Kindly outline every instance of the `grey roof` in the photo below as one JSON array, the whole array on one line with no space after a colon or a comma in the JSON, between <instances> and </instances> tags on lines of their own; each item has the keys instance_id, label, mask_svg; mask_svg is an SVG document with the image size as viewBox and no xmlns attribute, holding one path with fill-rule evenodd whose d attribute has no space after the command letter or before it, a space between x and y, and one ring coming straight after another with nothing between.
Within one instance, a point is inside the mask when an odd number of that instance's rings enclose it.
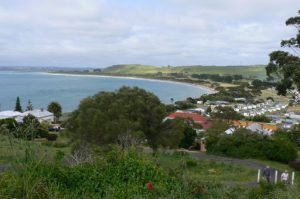
<instances>
[{"instance_id":1,"label":"grey roof","mask_svg":"<svg viewBox=\"0 0 300 199\"><path fill-rule=\"evenodd\" d=\"M250 125L245 129L251 130L249 131L255 132L266 135L270 134L270 132L266 129L262 128L262 127L261 125L257 123L254 123Z\"/></svg>"},{"instance_id":2,"label":"grey roof","mask_svg":"<svg viewBox=\"0 0 300 199\"><path fill-rule=\"evenodd\" d=\"M46 110L36 109L35 110L29 111L24 112L23 115L25 116L30 114L31 115L35 116L37 118L52 117L53 115L54 114Z\"/></svg>"}]
</instances>

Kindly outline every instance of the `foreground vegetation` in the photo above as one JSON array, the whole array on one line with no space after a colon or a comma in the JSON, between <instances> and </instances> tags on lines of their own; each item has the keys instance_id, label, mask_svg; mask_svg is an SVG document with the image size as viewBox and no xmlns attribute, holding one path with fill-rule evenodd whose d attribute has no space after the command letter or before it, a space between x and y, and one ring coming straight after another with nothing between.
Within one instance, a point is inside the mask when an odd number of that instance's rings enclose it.
<instances>
[{"instance_id":1,"label":"foreground vegetation","mask_svg":"<svg viewBox=\"0 0 300 199\"><path fill-rule=\"evenodd\" d=\"M232 135L228 135L224 132L228 129L228 126L219 124L214 127L210 129L205 133L207 142L207 150L209 153L239 158L249 158L264 159L287 163L296 159L298 155L297 152L296 141L294 142L289 139L286 134L280 135L279 132L271 136L262 135L258 133L253 133L252 131L245 129L237 129ZM298 141L299 133L295 135Z\"/></svg>"},{"instance_id":2,"label":"foreground vegetation","mask_svg":"<svg viewBox=\"0 0 300 199\"><path fill-rule=\"evenodd\" d=\"M300 187L296 186L286 187L280 184L276 186L268 185L263 183L259 186L253 188L251 183L255 182L257 171L240 166L236 166L220 162L195 159L183 152L161 152L154 156L143 152L142 148L133 148L121 151L119 147L113 147L108 150L103 151L101 147L95 146L74 147L71 153L69 144L59 148L55 146L40 144L36 141L24 141L22 146L16 140L13 145L5 150L17 151L21 148L27 152L10 161L10 167L4 172L0 173L0 198L6 199L11 198L229 198L297 198L300 193ZM45 155L51 151L52 156ZM6 136L2 136L2 142ZM3 147L0 152L3 154Z\"/></svg>"}]
</instances>

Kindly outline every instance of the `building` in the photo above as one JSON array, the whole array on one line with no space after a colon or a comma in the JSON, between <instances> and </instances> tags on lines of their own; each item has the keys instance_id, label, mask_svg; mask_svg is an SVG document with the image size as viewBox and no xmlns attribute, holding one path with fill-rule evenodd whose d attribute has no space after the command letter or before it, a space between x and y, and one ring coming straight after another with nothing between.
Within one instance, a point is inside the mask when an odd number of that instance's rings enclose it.
<instances>
[{"instance_id":1,"label":"building","mask_svg":"<svg viewBox=\"0 0 300 199\"><path fill-rule=\"evenodd\" d=\"M24 117L28 115L32 115L37 118L40 122L48 122L50 123L54 121L54 114L46 110L42 109L35 109L31 111L27 111L22 114L23 116Z\"/></svg>"},{"instance_id":2,"label":"building","mask_svg":"<svg viewBox=\"0 0 300 199\"><path fill-rule=\"evenodd\" d=\"M271 135L273 133L271 129L267 129L263 127L264 126L258 123L253 123L246 128L246 129L250 130L250 131L265 135Z\"/></svg>"},{"instance_id":3,"label":"building","mask_svg":"<svg viewBox=\"0 0 300 199\"><path fill-rule=\"evenodd\" d=\"M300 115L294 114L296 113L291 112L291 113L286 114L287 117L294 120L300 121Z\"/></svg>"},{"instance_id":4,"label":"building","mask_svg":"<svg viewBox=\"0 0 300 199\"><path fill-rule=\"evenodd\" d=\"M236 121L232 121L232 125L238 128L245 128L254 132L265 134L269 135L273 133L277 130L278 130L278 126L275 124L265 123L261 122L245 121L238 120Z\"/></svg>"},{"instance_id":5,"label":"building","mask_svg":"<svg viewBox=\"0 0 300 199\"><path fill-rule=\"evenodd\" d=\"M0 119L5 119L12 118L14 119L18 122L22 122L23 118L23 116L21 112L15 111L4 111L0 112Z\"/></svg>"},{"instance_id":6,"label":"building","mask_svg":"<svg viewBox=\"0 0 300 199\"><path fill-rule=\"evenodd\" d=\"M165 118L164 121L170 119L174 119L179 117L180 118L191 120L196 124L200 124L203 128L205 130L207 130L210 126L211 128L211 122L209 121L204 117L196 113L180 111L175 111L177 112L172 113Z\"/></svg>"}]
</instances>

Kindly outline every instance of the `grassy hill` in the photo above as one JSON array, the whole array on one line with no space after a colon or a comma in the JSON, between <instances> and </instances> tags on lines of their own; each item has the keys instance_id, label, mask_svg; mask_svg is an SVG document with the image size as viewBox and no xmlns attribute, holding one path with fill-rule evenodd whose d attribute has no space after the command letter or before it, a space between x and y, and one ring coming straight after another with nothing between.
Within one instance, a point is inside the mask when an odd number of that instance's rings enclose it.
<instances>
[{"instance_id":1,"label":"grassy hill","mask_svg":"<svg viewBox=\"0 0 300 199\"><path fill-rule=\"evenodd\" d=\"M129 64L127 65L115 65L107 68L102 71L107 74L124 75L146 75L155 74L159 72L164 73L177 73L200 74L218 74L222 75L231 74L231 75L236 74L240 74L246 77L255 77L261 79L266 79L265 65L237 66L179 66L175 67L171 66L154 66L134 64Z\"/></svg>"}]
</instances>

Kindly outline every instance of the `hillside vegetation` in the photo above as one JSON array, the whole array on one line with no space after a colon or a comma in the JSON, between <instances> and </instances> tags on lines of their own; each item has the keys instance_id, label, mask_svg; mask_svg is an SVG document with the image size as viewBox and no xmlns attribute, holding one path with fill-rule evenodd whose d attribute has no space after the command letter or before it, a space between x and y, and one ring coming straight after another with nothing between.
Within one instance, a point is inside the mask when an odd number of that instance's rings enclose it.
<instances>
[{"instance_id":1,"label":"hillside vegetation","mask_svg":"<svg viewBox=\"0 0 300 199\"><path fill-rule=\"evenodd\" d=\"M177 73L200 74L217 74L224 75L229 74L233 75L235 74L242 75L246 77L255 77L261 79L265 79L266 76L265 67L264 65L239 66L183 66L179 66L175 67L171 66L160 66L162 67L156 66L145 65L133 64L127 65L114 65L103 70L103 73L119 75L147 75L159 73Z\"/></svg>"}]
</instances>

